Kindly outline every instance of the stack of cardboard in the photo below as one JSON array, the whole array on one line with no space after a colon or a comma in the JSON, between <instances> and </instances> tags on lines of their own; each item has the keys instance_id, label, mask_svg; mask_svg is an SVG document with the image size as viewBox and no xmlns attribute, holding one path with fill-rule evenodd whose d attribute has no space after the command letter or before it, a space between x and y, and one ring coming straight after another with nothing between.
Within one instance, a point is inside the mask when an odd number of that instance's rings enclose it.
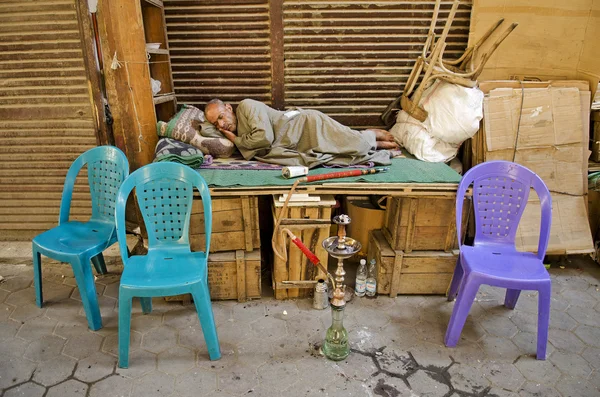
<instances>
[{"instance_id":1,"label":"stack of cardboard","mask_svg":"<svg viewBox=\"0 0 600 397\"><path fill-rule=\"evenodd\" d=\"M544 181L551 192L553 201L551 238L548 249L548 254L569 254L593 252L593 243L586 210L589 120L590 94L588 82L581 81L526 82L504 81L483 82L480 87L485 94L484 105L484 117L481 130L471 143L473 164L494 160L514 161L527 167L537 173ZM518 249L526 251L536 251L539 238L540 210L538 197L532 193L520 224L516 241Z\"/></svg>"}]
</instances>

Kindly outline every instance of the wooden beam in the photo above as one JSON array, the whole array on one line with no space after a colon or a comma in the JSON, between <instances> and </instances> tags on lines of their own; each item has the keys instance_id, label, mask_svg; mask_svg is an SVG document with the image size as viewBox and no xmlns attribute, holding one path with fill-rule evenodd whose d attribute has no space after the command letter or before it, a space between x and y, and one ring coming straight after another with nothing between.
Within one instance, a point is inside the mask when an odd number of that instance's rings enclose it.
<instances>
[{"instance_id":1,"label":"wooden beam","mask_svg":"<svg viewBox=\"0 0 600 397\"><path fill-rule=\"evenodd\" d=\"M284 43L283 20L283 0L269 0L270 25L271 61L271 86L272 108L283 110L285 106L284 91Z\"/></svg>"},{"instance_id":2,"label":"wooden beam","mask_svg":"<svg viewBox=\"0 0 600 397\"><path fill-rule=\"evenodd\" d=\"M107 125L102 90L101 74L97 60L97 56L95 48L95 36L93 30L93 26L87 0L76 0L77 15L84 60L87 78L89 96L93 114L94 126L96 133L96 140L98 145L114 144L114 139L110 133Z\"/></svg>"},{"instance_id":3,"label":"wooden beam","mask_svg":"<svg viewBox=\"0 0 600 397\"><path fill-rule=\"evenodd\" d=\"M150 75L145 45L145 39L140 0L99 0L97 14L105 68L105 78L107 97L114 119L113 130L116 145L122 149L129 159L131 172L154 160L154 151L158 138L156 131L156 118L151 89ZM120 63L120 67L113 69L111 65L115 56Z\"/></svg>"}]
</instances>

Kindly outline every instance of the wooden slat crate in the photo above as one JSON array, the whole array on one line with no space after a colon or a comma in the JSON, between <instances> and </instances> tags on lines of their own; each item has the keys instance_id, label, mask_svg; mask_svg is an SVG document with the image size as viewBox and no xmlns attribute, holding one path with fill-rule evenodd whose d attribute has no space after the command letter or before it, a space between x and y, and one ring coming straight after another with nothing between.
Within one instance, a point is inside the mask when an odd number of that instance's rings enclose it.
<instances>
[{"instance_id":1,"label":"wooden slat crate","mask_svg":"<svg viewBox=\"0 0 600 397\"><path fill-rule=\"evenodd\" d=\"M402 250L407 253L413 251L436 251L440 250L448 252L457 248L455 212L455 197L449 196L441 197L392 197L388 199L382 232L393 250ZM470 201L465 199L463 215L463 237L467 224Z\"/></svg>"},{"instance_id":2,"label":"wooden slat crate","mask_svg":"<svg viewBox=\"0 0 600 397\"><path fill-rule=\"evenodd\" d=\"M322 246L322 241L329 236L331 224L331 212L335 201L331 195L323 195L320 202L293 202L289 205L286 216L282 219L280 228L287 228L300 238L303 242L320 260L326 267L328 260L328 254ZM314 283L305 283L307 281L325 278L325 274L313 266L303 253L288 239L286 239L288 256L288 261L283 261L274 254L273 281L274 294L276 299L282 299L304 297L308 296L314 287ZM274 216L280 212L282 204L278 200L278 196L274 196L273 205ZM301 281L296 284L284 284L283 281ZM277 248L281 253L283 248Z\"/></svg>"},{"instance_id":3,"label":"wooden slat crate","mask_svg":"<svg viewBox=\"0 0 600 397\"><path fill-rule=\"evenodd\" d=\"M250 252L246 252L242 250L210 254L208 261L208 278L211 300L229 300L236 299L241 302L250 299L261 298L261 260L260 249ZM189 294L181 295L166 297L165 300L170 301L182 301L186 303L192 302Z\"/></svg>"},{"instance_id":4,"label":"wooden slat crate","mask_svg":"<svg viewBox=\"0 0 600 397\"><path fill-rule=\"evenodd\" d=\"M377 293L382 294L389 294L390 298L401 294L445 294L452 278L457 259L458 250L454 252L432 251L415 251L408 253L398 250L392 250L381 231L372 231L369 237L368 262L374 258L377 263Z\"/></svg>"},{"instance_id":5,"label":"wooden slat crate","mask_svg":"<svg viewBox=\"0 0 600 397\"><path fill-rule=\"evenodd\" d=\"M212 197L212 214L213 220L210 252L216 252L242 250L250 252L260 247L259 223L258 218L258 196L245 196L241 197ZM204 214L202 202L199 198L194 198L192 210L190 229L190 243L193 251L203 251L205 243L204 224Z\"/></svg>"}]
</instances>

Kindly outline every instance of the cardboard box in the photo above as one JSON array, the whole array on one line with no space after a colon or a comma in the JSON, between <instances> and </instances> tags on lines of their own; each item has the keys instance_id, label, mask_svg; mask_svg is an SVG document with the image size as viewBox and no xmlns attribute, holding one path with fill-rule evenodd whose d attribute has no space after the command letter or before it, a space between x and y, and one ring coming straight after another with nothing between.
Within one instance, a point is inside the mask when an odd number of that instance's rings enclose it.
<instances>
[{"instance_id":1,"label":"cardboard box","mask_svg":"<svg viewBox=\"0 0 600 397\"><path fill-rule=\"evenodd\" d=\"M521 83L492 81L481 84L487 93L484 99L484 118L482 133L485 146L477 149L485 151L482 157L477 156L483 161L502 160L514 161L527 167L539 175L551 191L553 202L551 236L547 253L552 254L571 254L593 252L593 243L587 215L586 204L587 182L590 94L587 82L576 81L530 82ZM516 243L518 250L536 252L538 244L540 228L540 209L538 197L532 193L517 231ZM516 134L522 102L523 106L518 139Z\"/></svg>"},{"instance_id":2,"label":"cardboard box","mask_svg":"<svg viewBox=\"0 0 600 397\"><path fill-rule=\"evenodd\" d=\"M487 150L492 151L515 148L515 141L518 149L582 143L582 124L580 91L576 88L558 88L551 87L535 89L494 89L484 100L484 119ZM517 142L517 129L519 133Z\"/></svg>"},{"instance_id":3,"label":"cardboard box","mask_svg":"<svg viewBox=\"0 0 600 397\"><path fill-rule=\"evenodd\" d=\"M345 200L347 212L353 222L347 227L347 235L362 243L362 248L361 253L366 254L369 237L369 233L374 230L378 230L383 227L385 215L385 210L375 206L371 201L369 196L346 196Z\"/></svg>"},{"instance_id":4,"label":"cardboard box","mask_svg":"<svg viewBox=\"0 0 600 397\"><path fill-rule=\"evenodd\" d=\"M372 231L369 237L368 260L375 259L377 264L377 294L389 294L390 298L401 294L445 294L451 281L458 256L458 251L449 252L435 251L414 251L409 253L399 250L393 250L386 240L381 231Z\"/></svg>"}]
</instances>

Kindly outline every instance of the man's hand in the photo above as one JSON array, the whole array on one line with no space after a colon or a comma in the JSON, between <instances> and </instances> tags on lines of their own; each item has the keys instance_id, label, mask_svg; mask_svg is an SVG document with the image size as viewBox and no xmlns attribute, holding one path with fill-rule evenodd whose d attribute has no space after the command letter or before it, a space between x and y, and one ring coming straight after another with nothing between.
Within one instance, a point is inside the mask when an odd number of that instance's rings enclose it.
<instances>
[{"instance_id":1,"label":"man's hand","mask_svg":"<svg viewBox=\"0 0 600 397\"><path fill-rule=\"evenodd\" d=\"M233 143L236 137L236 136L233 132L217 127L220 132L229 140Z\"/></svg>"}]
</instances>

